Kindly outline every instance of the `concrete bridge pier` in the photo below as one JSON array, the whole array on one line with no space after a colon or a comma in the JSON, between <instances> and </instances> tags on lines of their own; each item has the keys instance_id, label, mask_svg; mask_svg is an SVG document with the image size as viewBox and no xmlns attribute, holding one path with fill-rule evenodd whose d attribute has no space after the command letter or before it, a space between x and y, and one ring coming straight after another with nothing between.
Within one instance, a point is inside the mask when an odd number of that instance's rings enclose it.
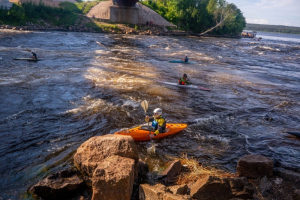
<instances>
[{"instance_id":1,"label":"concrete bridge pier","mask_svg":"<svg viewBox=\"0 0 300 200\"><path fill-rule=\"evenodd\" d=\"M110 21L114 22L127 23L134 24L138 24L139 22L138 18L139 12L137 7L118 6L116 6L112 5L111 7L110 5Z\"/></svg>"}]
</instances>

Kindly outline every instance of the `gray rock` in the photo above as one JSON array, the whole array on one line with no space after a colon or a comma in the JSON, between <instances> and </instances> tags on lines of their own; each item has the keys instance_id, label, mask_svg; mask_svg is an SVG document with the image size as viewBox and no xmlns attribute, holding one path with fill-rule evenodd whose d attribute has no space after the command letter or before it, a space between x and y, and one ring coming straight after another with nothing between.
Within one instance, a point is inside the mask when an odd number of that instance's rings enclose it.
<instances>
[{"instance_id":1,"label":"gray rock","mask_svg":"<svg viewBox=\"0 0 300 200\"><path fill-rule=\"evenodd\" d=\"M263 197L266 197L269 192L271 192L272 186L271 180L270 182L266 176L264 176L261 180L260 182L259 189Z\"/></svg>"}]
</instances>

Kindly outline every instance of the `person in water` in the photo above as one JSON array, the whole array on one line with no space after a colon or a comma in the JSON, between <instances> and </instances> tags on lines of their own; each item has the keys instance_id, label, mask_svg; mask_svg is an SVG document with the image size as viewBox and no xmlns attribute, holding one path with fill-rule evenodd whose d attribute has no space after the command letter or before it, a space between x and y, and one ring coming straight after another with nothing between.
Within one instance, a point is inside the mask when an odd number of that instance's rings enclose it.
<instances>
[{"instance_id":1,"label":"person in water","mask_svg":"<svg viewBox=\"0 0 300 200\"><path fill-rule=\"evenodd\" d=\"M189 58L188 59L187 53L183 59L184 62L188 62Z\"/></svg>"},{"instance_id":2,"label":"person in water","mask_svg":"<svg viewBox=\"0 0 300 200\"><path fill-rule=\"evenodd\" d=\"M37 56L35 52L33 51L31 51L32 55L33 60L34 59L37 59Z\"/></svg>"},{"instance_id":3,"label":"person in water","mask_svg":"<svg viewBox=\"0 0 300 200\"><path fill-rule=\"evenodd\" d=\"M152 122L152 127L154 128L155 132L154 131L154 136L158 135L160 133L165 133L166 131L166 121L164 117L162 115L162 109L158 108L156 108L153 112L153 117L149 117L148 114L145 119L146 122Z\"/></svg>"},{"instance_id":4,"label":"person in water","mask_svg":"<svg viewBox=\"0 0 300 200\"><path fill-rule=\"evenodd\" d=\"M179 79L178 84L183 85L189 85L193 83L188 79L187 74L183 74L183 77Z\"/></svg>"}]
</instances>

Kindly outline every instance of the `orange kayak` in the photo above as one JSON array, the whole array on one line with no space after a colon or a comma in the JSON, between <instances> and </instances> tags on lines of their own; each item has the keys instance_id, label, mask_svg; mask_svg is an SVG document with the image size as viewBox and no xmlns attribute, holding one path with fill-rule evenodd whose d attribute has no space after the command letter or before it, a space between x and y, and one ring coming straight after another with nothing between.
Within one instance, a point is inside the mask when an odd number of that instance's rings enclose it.
<instances>
[{"instance_id":1,"label":"orange kayak","mask_svg":"<svg viewBox=\"0 0 300 200\"><path fill-rule=\"evenodd\" d=\"M135 141L146 141L150 140L150 137L149 130L144 130L146 129L144 128L148 126L137 126L139 127L131 128L133 129L122 130L118 132L114 133L116 134L123 135L128 135L132 136ZM166 132L164 133L159 134L153 137L152 139L157 139L161 138L178 133L179 132L187 127L187 124L166 124ZM154 131L151 131L151 134L154 134Z\"/></svg>"}]
</instances>

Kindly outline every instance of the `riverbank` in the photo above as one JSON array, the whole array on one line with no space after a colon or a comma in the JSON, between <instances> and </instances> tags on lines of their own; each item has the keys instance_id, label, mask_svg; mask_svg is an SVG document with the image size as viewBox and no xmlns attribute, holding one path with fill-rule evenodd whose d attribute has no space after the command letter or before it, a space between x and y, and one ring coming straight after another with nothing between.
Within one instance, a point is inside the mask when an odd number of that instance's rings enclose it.
<instances>
[{"instance_id":1,"label":"riverbank","mask_svg":"<svg viewBox=\"0 0 300 200\"><path fill-rule=\"evenodd\" d=\"M217 199L221 200L234 199L287 199L296 200L300 198L300 175L297 170L294 171L278 167L274 168L274 163L272 159L259 155L248 154L239 159L236 169L238 170L236 174L219 170L214 167L203 166L202 162L191 159L185 154L178 158L173 158L156 172L149 172L149 168L146 159L141 161L137 146L131 136L125 136L109 134L104 136L98 136L91 138L80 146L74 156L74 165L77 167L55 173L40 181L29 190L42 199L63 199L68 198L84 200L85 199L99 200L112 199L135 200L158 199L167 200L174 199L178 200L207 199ZM155 180L148 180L149 173L156 174Z\"/></svg>"},{"instance_id":2,"label":"riverbank","mask_svg":"<svg viewBox=\"0 0 300 200\"><path fill-rule=\"evenodd\" d=\"M54 31L77 32L84 32L101 33L122 34L141 35L164 36L195 36L202 37L200 36L209 37L214 37L237 38L242 38L239 36L220 35L210 34L200 35L189 31L185 31L179 30L174 27L166 27L154 25L137 25L129 24L113 23L103 20L96 19L90 18L84 15L80 16L74 25L62 26L55 26L48 23L44 21L40 20L39 23L32 23L28 22L26 26L0 25L0 29L5 29L25 31Z\"/></svg>"}]
</instances>

